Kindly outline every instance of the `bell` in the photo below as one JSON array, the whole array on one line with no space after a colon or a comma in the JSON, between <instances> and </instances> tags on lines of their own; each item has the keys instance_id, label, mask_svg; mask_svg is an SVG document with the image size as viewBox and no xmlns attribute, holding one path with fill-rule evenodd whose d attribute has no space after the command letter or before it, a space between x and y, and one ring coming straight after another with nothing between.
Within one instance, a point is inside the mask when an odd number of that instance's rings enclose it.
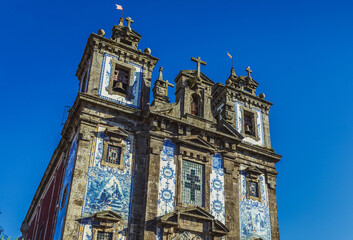
<instances>
[{"instance_id":1,"label":"bell","mask_svg":"<svg viewBox=\"0 0 353 240\"><path fill-rule=\"evenodd\" d=\"M122 82L117 82L119 81L115 82L115 83L113 87L113 91L124 92L125 92L125 88L124 90Z\"/></svg>"},{"instance_id":2,"label":"bell","mask_svg":"<svg viewBox=\"0 0 353 240\"><path fill-rule=\"evenodd\" d=\"M246 124L245 129L245 134L249 135L253 135L248 124L247 126Z\"/></svg>"}]
</instances>

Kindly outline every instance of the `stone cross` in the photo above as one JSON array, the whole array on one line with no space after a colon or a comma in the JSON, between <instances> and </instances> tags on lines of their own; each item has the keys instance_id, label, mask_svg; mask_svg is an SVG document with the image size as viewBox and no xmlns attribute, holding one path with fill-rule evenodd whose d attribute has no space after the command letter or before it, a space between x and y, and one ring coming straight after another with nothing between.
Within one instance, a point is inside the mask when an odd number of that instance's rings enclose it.
<instances>
[{"instance_id":1,"label":"stone cross","mask_svg":"<svg viewBox=\"0 0 353 240\"><path fill-rule=\"evenodd\" d=\"M192 56L191 60L197 63L197 77L200 77L200 67L201 63L202 65L206 65L206 62L202 61L200 58L200 57L195 58L193 57Z\"/></svg>"},{"instance_id":2,"label":"stone cross","mask_svg":"<svg viewBox=\"0 0 353 240\"><path fill-rule=\"evenodd\" d=\"M125 19L128 23L127 27L130 29L131 29L131 23L135 23L134 22L130 17L126 17Z\"/></svg>"},{"instance_id":3,"label":"stone cross","mask_svg":"<svg viewBox=\"0 0 353 240\"><path fill-rule=\"evenodd\" d=\"M174 87L174 85L168 82L168 80L165 81L166 85L166 94L164 95L168 96L168 87Z\"/></svg>"},{"instance_id":4,"label":"stone cross","mask_svg":"<svg viewBox=\"0 0 353 240\"><path fill-rule=\"evenodd\" d=\"M166 89L165 96L168 96L168 87L173 87L175 86L167 81L169 80L164 81L163 78L163 67L160 67L159 69L159 73L158 80L165 82L166 86L165 84Z\"/></svg>"},{"instance_id":5,"label":"stone cross","mask_svg":"<svg viewBox=\"0 0 353 240\"><path fill-rule=\"evenodd\" d=\"M198 190L200 191L201 190L201 186L198 184L195 183L199 182L201 182L200 181L199 177L195 175L195 170L191 170L191 173L189 174L187 174L187 180L189 180L189 182L185 182L185 187L190 189L190 197L192 201L195 201L195 191Z\"/></svg>"},{"instance_id":6,"label":"stone cross","mask_svg":"<svg viewBox=\"0 0 353 240\"><path fill-rule=\"evenodd\" d=\"M248 76L251 80L251 75L252 71L249 66L246 68L246 71L248 72Z\"/></svg>"}]
</instances>

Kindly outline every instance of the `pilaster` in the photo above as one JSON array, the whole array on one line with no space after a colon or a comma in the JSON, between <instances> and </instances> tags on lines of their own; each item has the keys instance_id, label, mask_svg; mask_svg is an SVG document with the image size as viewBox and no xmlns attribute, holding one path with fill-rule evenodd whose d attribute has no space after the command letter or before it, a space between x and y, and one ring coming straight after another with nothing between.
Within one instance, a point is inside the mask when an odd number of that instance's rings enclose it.
<instances>
[{"instance_id":1,"label":"pilaster","mask_svg":"<svg viewBox=\"0 0 353 240\"><path fill-rule=\"evenodd\" d=\"M268 183L269 206L270 210L271 228L271 232L272 240L278 240L280 239L279 234L278 215L277 208L276 187L276 176L274 175L268 175L267 179Z\"/></svg>"},{"instance_id":2,"label":"pilaster","mask_svg":"<svg viewBox=\"0 0 353 240\"><path fill-rule=\"evenodd\" d=\"M156 232L158 205L157 199L158 199L159 174L160 166L160 156L163 146L163 139L158 138L150 136L149 143L149 148L150 152L149 157L147 175L147 183L146 206L145 223L144 230L145 228L144 237L145 240L156 240Z\"/></svg>"},{"instance_id":3,"label":"pilaster","mask_svg":"<svg viewBox=\"0 0 353 240\"><path fill-rule=\"evenodd\" d=\"M92 134L95 132L95 128L92 127L81 122L79 129L79 133L77 141L77 149L75 163L73 169L73 175L71 181L71 188L68 201L68 206L67 208L65 222L62 237L62 239L75 239L78 235L79 227L79 223L77 220L81 218L82 210L87 182L87 173L89 164L90 156L90 151L93 138Z\"/></svg>"}]
</instances>

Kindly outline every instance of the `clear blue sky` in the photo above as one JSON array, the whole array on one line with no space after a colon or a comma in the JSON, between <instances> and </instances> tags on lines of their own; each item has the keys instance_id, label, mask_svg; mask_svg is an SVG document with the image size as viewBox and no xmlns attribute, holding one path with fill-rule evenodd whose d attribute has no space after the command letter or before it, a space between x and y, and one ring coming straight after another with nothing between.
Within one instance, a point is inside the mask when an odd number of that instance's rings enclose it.
<instances>
[{"instance_id":1,"label":"clear blue sky","mask_svg":"<svg viewBox=\"0 0 353 240\"><path fill-rule=\"evenodd\" d=\"M109 38L112 26L118 23L119 12L113 8L115 3L123 4L126 16L131 16L135 22L132 27L143 36L139 48L150 47L153 55L160 59L152 77L155 81L159 66L164 66L164 79L173 80L181 69L194 69L195 65L189 58L199 56L208 63L201 70L215 82L224 82L230 73L230 61L226 54L227 50L234 56L236 73L245 76L245 66L251 66L254 79L259 82L258 93L264 92L268 101L275 102L269 114L273 148L284 157L277 166L279 171L277 190L280 234L282 240L313 239L352 239L353 217L353 156L352 152L353 134L352 119L353 57L353 1L328 0L262 1L208 1L145 1L141 0L103 1L61 1L57 2L40 0L28 1L11 0L0 2L1 52L0 58L1 104L2 111L0 122L2 136L0 140L1 163L0 198L0 223L7 235L20 236L19 228L42 176L60 137L62 116L65 105L72 105L78 89L78 80L74 76L89 34L103 28Z\"/></svg>"}]
</instances>

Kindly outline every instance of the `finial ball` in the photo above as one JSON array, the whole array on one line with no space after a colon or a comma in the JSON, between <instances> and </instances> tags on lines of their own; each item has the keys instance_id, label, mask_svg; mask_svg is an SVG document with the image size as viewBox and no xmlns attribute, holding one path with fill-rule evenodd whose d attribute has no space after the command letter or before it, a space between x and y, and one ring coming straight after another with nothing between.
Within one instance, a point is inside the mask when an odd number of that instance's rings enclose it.
<instances>
[{"instance_id":1,"label":"finial ball","mask_svg":"<svg viewBox=\"0 0 353 240\"><path fill-rule=\"evenodd\" d=\"M105 31L103 29L99 29L98 31L98 35L102 37L105 35Z\"/></svg>"},{"instance_id":2,"label":"finial ball","mask_svg":"<svg viewBox=\"0 0 353 240\"><path fill-rule=\"evenodd\" d=\"M145 48L144 51L144 53L151 54L151 49L149 48Z\"/></svg>"},{"instance_id":3,"label":"finial ball","mask_svg":"<svg viewBox=\"0 0 353 240\"><path fill-rule=\"evenodd\" d=\"M264 93L260 93L259 96L262 100L263 99L265 98L265 94Z\"/></svg>"}]
</instances>

